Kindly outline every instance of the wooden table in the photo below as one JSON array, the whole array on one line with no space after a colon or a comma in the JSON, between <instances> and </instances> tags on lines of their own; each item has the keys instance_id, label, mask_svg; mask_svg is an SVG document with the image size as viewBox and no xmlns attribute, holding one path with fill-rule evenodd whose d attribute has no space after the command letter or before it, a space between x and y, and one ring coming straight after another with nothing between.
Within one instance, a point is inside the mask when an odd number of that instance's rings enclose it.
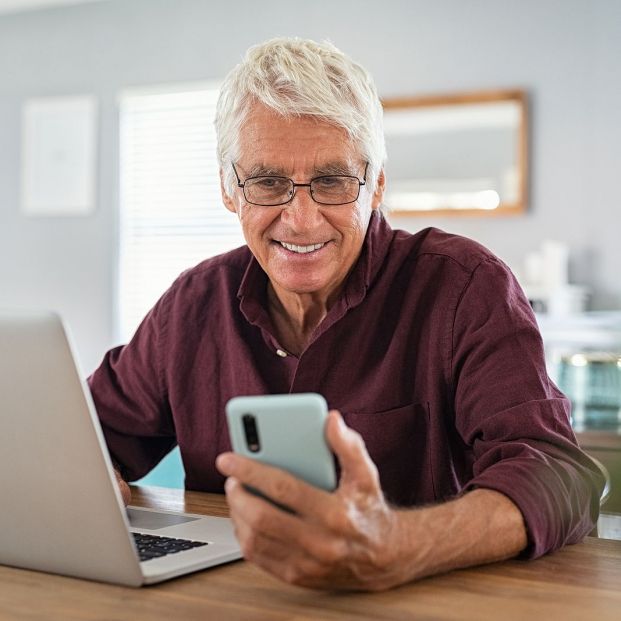
<instances>
[{"instance_id":1,"label":"wooden table","mask_svg":"<svg viewBox=\"0 0 621 621\"><path fill-rule=\"evenodd\" d=\"M219 621L231 619L249 621L269 619L299 621L312 619L331 620L463 619L490 620L621 620L621 541L588 538L584 543L572 546L536 561L509 561L437 576L387 592L374 594L322 593L289 586L274 579L249 563L240 561L146 588L134 589L96 583L0 566L0 619L57 620L139 620L148 619ZM222 496L156 488L133 488L133 504L149 507L226 516L226 508Z\"/></svg>"}]
</instances>

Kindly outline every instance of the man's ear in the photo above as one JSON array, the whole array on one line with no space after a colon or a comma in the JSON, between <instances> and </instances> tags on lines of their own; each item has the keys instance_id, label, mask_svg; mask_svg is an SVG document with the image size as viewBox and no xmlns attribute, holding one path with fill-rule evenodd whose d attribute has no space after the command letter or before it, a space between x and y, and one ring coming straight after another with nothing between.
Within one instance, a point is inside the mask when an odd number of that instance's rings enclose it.
<instances>
[{"instance_id":1,"label":"man's ear","mask_svg":"<svg viewBox=\"0 0 621 621\"><path fill-rule=\"evenodd\" d=\"M376 184L372 199L372 209L378 209L381 205L383 201L384 194L385 188L385 173L383 167L379 173Z\"/></svg>"},{"instance_id":2,"label":"man's ear","mask_svg":"<svg viewBox=\"0 0 621 621\"><path fill-rule=\"evenodd\" d=\"M221 168L219 172L220 180L220 184L222 199L225 206L228 210L234 213L237 213L236 205L232 197L228 193L225 186L224 178L224 174Z\"/></svg>"}]
</instances>

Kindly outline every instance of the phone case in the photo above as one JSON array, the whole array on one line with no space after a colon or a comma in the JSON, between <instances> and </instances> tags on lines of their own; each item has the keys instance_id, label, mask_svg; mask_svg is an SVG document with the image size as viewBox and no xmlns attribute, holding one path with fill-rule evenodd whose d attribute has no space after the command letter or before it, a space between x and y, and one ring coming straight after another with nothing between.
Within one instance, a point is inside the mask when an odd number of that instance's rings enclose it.
<instances>
[{"instance_id":1,"label":"phone case","mask_svg":"<svg viewBox=\"0 0 621 621\"><path fill-rule=\"evenodd\" d=\"M324 436L324 428L327 415L327 403L321 395L313 393L235 397L228 402L226 408L227 419L232 445L235 452L285 470L313 485L328 491L334 490L336 486L336 475L333 455L329 449ZM248 445L243 417L248 414L253 415L258 433L259 450L251 451Z\"/></svg>"}]
</instances>

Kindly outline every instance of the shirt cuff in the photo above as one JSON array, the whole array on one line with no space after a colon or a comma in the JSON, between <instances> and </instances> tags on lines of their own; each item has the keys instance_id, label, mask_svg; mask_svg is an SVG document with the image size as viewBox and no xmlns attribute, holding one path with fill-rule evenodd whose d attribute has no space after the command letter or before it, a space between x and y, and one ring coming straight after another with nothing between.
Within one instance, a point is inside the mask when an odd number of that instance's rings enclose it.
<instances>
[{"instance_id":1,"label":"shirt cuff","mask_svg":"<svg viewBox=\"0 0 621 621\"><path fill-rule=\"evenodd\" d=\"M573 489L566 489L561 477L548 462L534 458L515 458L491 466L470 481L466 486L465 491L475 488L487 488L504 494L515 504L522 514L526 529L528 542L526 548L521 552L520 557L533 559L557 549L566 544L579 542L592 530L597 518L599 506L592 497L590 503L585 499L586 485L574 480L580 475L574 471ZM558 464L560 468L569 466Z\"/></svg>"}]
</instances>

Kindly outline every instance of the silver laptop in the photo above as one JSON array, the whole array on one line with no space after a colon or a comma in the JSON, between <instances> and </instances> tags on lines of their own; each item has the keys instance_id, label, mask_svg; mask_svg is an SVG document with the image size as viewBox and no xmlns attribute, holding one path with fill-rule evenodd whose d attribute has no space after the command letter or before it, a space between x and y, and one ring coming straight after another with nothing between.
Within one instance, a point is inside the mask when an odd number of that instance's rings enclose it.
<instances>
[{"instance_id":1,"label":"silver laptop","mask_svg":"<svg viewBox=\"0 0 621 621\"><path fill-rule=\"evenodd\" d=\"M115 480L110 459L88 387L81 378L62 321L53 313L0 313L0 527L0 564L132 586L150 584L241 558L241 553L229 519L149 510L135 507L124 508Z\"/></svg>"}]
</instances>

